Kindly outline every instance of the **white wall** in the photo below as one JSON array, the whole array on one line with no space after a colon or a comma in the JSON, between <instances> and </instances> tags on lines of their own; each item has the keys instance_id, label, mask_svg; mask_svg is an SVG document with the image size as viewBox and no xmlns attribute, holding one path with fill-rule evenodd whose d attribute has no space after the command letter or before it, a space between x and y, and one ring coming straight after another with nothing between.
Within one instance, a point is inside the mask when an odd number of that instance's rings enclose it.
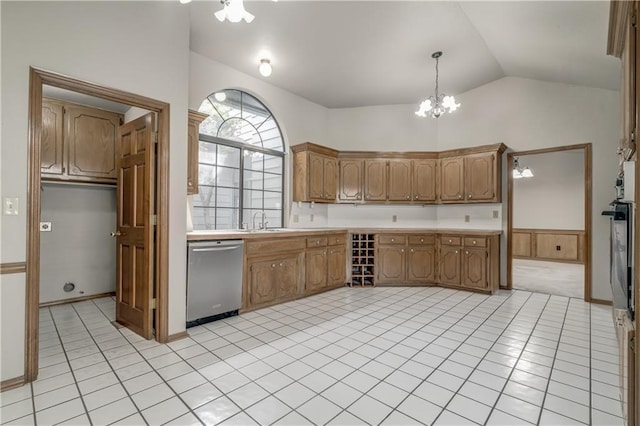
<instances>
[{"instance_id":1,"label":"white wall","mask_svg":"<svg viewBox=\"0 0 640 426\"><path fill-rule=\"evenodd\" d=\"M111 292L116 291L116 240L109 235L116 229L116 187L43 183L41 195L41 221L51 222L51 232L41 232L40 265L40 303ZM75 284L75 290L66 293L62 288L67 281Z\"/></svg>"},{"instance_id":2,"label":"white wall","mask_svg":"<svg viewBox=\"0 0 640 426\"><path fill-rule=\"evenodd\" d=\"M608 250L609 230L608 221L599 215L614 197L613 187L617 173L617 161L616 152L619 122L619 92L518 78L506 77L460 95L461 108L453 115L440 117L438 124L438 146L439 150L502 142L514 151L519 151L584 143L593 143L592 261L592 298L611 300L608 274ZM506 213L502 213L506 221Z\"/></svg>"},{"instance_id":3,"label":"white wall","mask_svg":"<svg viewBox=\"0 0 640 426\"><path fill-rule=\"evenodd\" d=\"M185 329L186 224L186 154L189 63L189 10L176 2L13 2L2 1L1 8L2 99L1 162L1 196L19 196L21 209L19 216L2 216L2 226L0 263L25 261L26 251L27 145L29 65L171 103L170 135L169 302L169 334L177 333ZM5 291L3 277L2 296L2 317L13 318L12 327L20 332L3 334L1 342L1 380L23 375L24 317L24 273L11 278L12 291Z\"/></svg>"},{"instance_id":4,"label":"white wall","mask_svg":"<svg viewBox=\"0 0 640 426\"><path fill-rule=\"evenodd\" d=\"M527 166L535 175L531 178L513 179L513 228L576 230L584 230L584 189L585 185L584 166L584 150L565 151L527 155L519 157L521 167Z\"/></svg>"}]
</instances>

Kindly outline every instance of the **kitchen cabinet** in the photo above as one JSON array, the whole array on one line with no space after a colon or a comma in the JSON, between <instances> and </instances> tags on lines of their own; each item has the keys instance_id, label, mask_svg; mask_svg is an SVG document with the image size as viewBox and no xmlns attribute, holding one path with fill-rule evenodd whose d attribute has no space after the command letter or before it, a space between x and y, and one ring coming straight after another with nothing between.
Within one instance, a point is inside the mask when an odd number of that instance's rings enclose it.
<instances>
[{"instance_id":1,"label":"kitchen cabinet","mask_svg":"<svg viewBox=\"0 0 640 426\"><path fill-rule=\"evenodd\" d=\"M378 271L377 282L383 284L427 284L435 282L436 249L435 244L435 236L431 234L420 234L416 235L406 234L379 234L378 239L378 247L376 259L376 266Z\"/></svg>"},{"instance_id":2,"label":"kitchen cabinet","mask_svg":"<svg viewBox=\"0 0 640 426\"><path fill-rule=\"evenodd\" d=\"M406 279L408 282L429 283L436 283L436 255L435 236L431 235L417 235L415 236L409 236L407 251L406 266Z\"/></svg>"},{"instance_id":3,"label":"kitchen cabinet","mask_svg":"<svg viewBox=\"0 0 640 426\"><path fill-rule=\"evenodd\" d=\"M308 291L313 291L325 288L327 285L327 269L328 265L327 256L327 249L324 247L317 249L308 249L306 252L306 274L305 289Z\"/></svg>"},{"instance_id":4,"label":"kitchen cabinet","mask_svg":"<svg viewBox=\"0 0 640 426\"><path fill-rule=\"evenodd\" d=\"M197 194L199 190L198 187L199 163L199 129L200 123L206 119L209 115L192 110L188 110L188 136L187 143L188 153L187 194L190 195Z\"/></svg>"},{"instance_id":5,"label":"kitchen cabinet","mask_svg":"<svg viewBox=\"0 0 640 426\"><path fill-rule=\"evenodd\" d=\"M463 289L479 291L490 293L497 291L499 284L499 235L484 236L470 235L440 235L439 278L440 283Z\"/></svg>"},{"instance_id":6,"label":"kitchen cabinet","mask_svg":"<svg viewBox=\"0 0 640 426\"><path fill-rule=\"evenodd\" d=\"M327 287L343 286L346 282L346 266L347 262L346 257L346 247L343 243L342 245L330 246L326 249L328 253L327 258Z\"/></svg>"},{"instance_id":7,"label":"kitchen cabinet","mask_svg":"<svg viewBox=\"0 0 640 426\"><path fill-rule=\"evenodd\" d=\"M411 200L414 202L435 202L437 199L436 180L437 172L437 159L413 159L412 162L412 185Z\"/></svg>"},{"instance_id":8,"label":"kitchen cabinet","mask_svg":"<svg viewBox=\"0 0 640 426\"><path fill-rule=\"evenodd\" d=\"M440 180L441 184L440 201L444 203L500 202L501 198L501 152L494 152L480 153L454 157L448 157L440 159Z\"/></svg>"},{"instance_id":9,"label":"kitchen cabinet","mask_svg":"<svg viewBox=\"0 0 640 426\"><path fill-rule=\"evenodd\" d=\"M363 166L364 160L358 159L341 159L339 162L338 197L338 202L361 202L363 199Z\"/></svg>"},{"instance_id":10,"label":"kitchen cabinet","mask_svg":"<svg viewBox=\"0 0 640 426\"><path fill-rule=\"evenodd\" d=\"M487 261L488 253L486 249L482 248L464 248L462 259L462 285L465 287L469 287L483 290L487 288Z\"/></svg>"},{"instance_id":11,"label":"kitchen cabinet","mask_svg":"<svg viewBox=\"0 0 640 426\"><path fill-rule=\"evenodd\" d=\"M116 142L118 129L123 121L123 116L117 113L54 100L43 99L43 116L41 158L41 170L42 178L46 180L57 180L108 183L116 184L117 180L116 163Z\"/></svg>"},{"instance_id":12,"label":"kitchen cabinet","mask_svg":"<svg viewBox=\"0 0 640 426\"><path fill-rule=\"evenodd\" d=\"M388 180L387 173L387 160L369 159L364 161L364 201L382 202L387 200L387 184Z\"/></svg>"},{"instance_id":13,"label":"kitchen cabinet","mask_svg":"<svg viewBox=\"0 0 640 426\"><path fill-rule=\"evenodd\" d=\"M293 201L316 202L336 202L338 170L337 167L337 151L324 147L310 143L306 143L301 145L296 145L291 148L294 153L293 190Z\"/></svg>"},{"instance_id":14,"label":"kitchen cabinet","mask_svg":"<svg viewBox=\"0 0 640 426\"><path fill-rule=\"evenodd\" d=\"M406 269L405 264L406 260L405 247L401 246L396 247L392 246L380 246L378 249L377 265L378 263L378 274L377 283L395 284L402 284L406 279Z\"/></svg>"},{"instance_id":15,"label":"kitchen cabinet","mask_svg":"<svg viewBox=\"0 0 640 426\"><path fill-rule=\"evenodd\" d=\"M412 193L412 161L408 159L393 159L388 161L388 192L387 197L388 201L395 201L410 202Z\"/></svg>"},{"instance_id":16,"label":"kitchen cabinet","mask_svg":"<svg viewBox=\"0 0 640 426\"><path fill-rule=\"evenodd\" d=\"M249 268L250 273L249 282L249 286L251 305L262 305L279 300L284 300L289 299L297 294L298 290L298 273L300 268L298 255L286 255L282 256L274 256L268 259L252 262Z\"/></svg>"},{"instance_id":17,"label":"kitchen cabinet","mask_svg":"<svg viewBox=\"0 0 640 426\"><path fill-rule=\"evenodd\" d=\"M461 247L457 246L442 245L440 249L439 266L439 282L443 284L460 285L461 281Z\"/></svg>"}]
</instances>

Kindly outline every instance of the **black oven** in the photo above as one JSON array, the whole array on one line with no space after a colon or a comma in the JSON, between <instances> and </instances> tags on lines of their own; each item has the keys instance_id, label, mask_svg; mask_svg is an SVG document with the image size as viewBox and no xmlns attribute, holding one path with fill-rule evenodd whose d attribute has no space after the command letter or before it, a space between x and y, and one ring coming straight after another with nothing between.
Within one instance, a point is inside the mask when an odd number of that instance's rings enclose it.
<instances>
[{"instance_id":1,"label":"black oven","mask_svg":"<svg viewBox=\"0 0 640 426\"><path fill-rule=\"evenodd\" d=\"M635 314L633 287L633 257L632 226L633 204L616 201L611 203L611 209L601 213L610 217L611 226L610 231L610 280L612 291L614 308L619 309L627 310L632 320Z\"/></svg>"}]
</instances>

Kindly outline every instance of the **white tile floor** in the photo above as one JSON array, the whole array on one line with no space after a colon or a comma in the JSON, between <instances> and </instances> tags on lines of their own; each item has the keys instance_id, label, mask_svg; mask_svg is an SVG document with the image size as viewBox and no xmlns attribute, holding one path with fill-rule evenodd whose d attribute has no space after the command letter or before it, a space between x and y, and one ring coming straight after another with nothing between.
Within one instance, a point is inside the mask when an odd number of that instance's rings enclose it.
<instances>
[{"instance_id":1,"label":"white tile floor","mask_svg":"<svg viewBox=\"0 0 640 426\"><path fill-rule=\"evenodd\" d=\"M1 419L3 424L130 424L222 424L236 425L265 424L295 425L312 424L352 425L367 424L405 425L416 424L458 425L475 424L499 425L566 424L621 425L615 337L609 308L585 303L577 299L516 291L489 296L439 288L344 288L190 329L190 337L165 345L141 339L127 330L113 328L114 302L109 298L41 309L40 327L40 376L36 382L1 394Z\"/></svg>"}]
</instances>

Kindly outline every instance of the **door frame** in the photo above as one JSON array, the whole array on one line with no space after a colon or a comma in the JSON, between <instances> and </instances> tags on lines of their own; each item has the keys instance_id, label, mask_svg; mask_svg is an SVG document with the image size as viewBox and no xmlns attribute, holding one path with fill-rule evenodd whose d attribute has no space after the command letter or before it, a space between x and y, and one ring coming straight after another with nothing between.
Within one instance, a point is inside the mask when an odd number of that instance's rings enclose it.
<instances>
[{"instance_id":1,"label":"door frame","mask_svg":"<svg viewBox=\"0 0 640 426\"><path fill-rule=\"evenodd\" d=\"M157 225L156 229L154 282L157 307L155 314L156 341L163 343L168 340L168 264L169 239L168 226L169 220L169 136L170 104L128 92L102 86L45 70L30 67L29 72L28 148L27 238L26 268L25 363L25 381L29 382L35 380L38 374L40 256L40 236L39 225L41 214L41 178L40 174L42 119L42 101L43 85L48 85L124 104L141 108L157 113L158 138L156 158L157 176L155 185Z\"/></svg>"},{"instance_id":2,"label":"door frame","mask_svg":"<svg viewBox=\"0 0 640 426\"><path fill-rule=\"evenodd\" d=\"M592 232L592 143L579 144L548 148L507 153L507 284L506 289L510 290L514 287L512 282L513 274L512 238L513 226L513 175L511 172L513 168L514 157L527 155L548 153L582 149L584 150L584 208L585 233L584 242L585 247L584 254L584 301L589 302L597 300L591 298L592 266L591 268L592 248L591 240Z\"/></svg>"}]
</instances>

